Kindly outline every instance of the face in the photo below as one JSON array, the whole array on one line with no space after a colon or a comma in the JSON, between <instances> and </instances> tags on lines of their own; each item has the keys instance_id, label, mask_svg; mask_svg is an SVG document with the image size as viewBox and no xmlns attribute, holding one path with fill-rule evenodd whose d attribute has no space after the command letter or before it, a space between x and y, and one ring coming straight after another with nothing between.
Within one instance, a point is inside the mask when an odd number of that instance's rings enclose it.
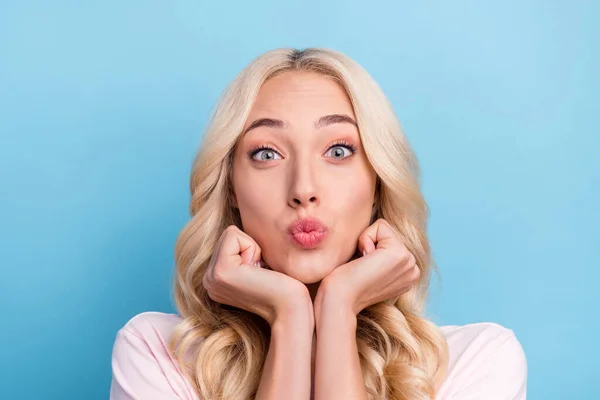
<instances>
[{"instance_id":1,"label":"face","mask_svg":"<svg viewBox=\"0 0 600 400\"><path fill-rule=\"evenodd\" d=\"M361 142L352 105L344 89L328 77L317 73L297 72L284 72L266 81L261 88L244 127L244 133L234 153L233 172L234 200L239 210L244 231L255 240L262 250L262 258L270 268L290 276L306 284L318 282L339 266L350 260L355 253L359 236L370 223L375 195L376 174L367 159ZM315 219L321 222L322 226L309 223L296 225L290 233L290 226L302 219Z\"/></svg>"}]
</instances>

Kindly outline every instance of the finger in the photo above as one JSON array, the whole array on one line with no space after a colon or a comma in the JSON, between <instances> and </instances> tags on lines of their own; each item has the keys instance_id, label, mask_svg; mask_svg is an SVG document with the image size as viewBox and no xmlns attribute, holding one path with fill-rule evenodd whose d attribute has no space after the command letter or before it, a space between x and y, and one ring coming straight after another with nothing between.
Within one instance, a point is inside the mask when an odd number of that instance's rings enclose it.
<instances>
[{"instance_id":1,"label":"finger","mask_svg":"<svg viewBox=\"0 0 600 400\"><path fill-rule=\"evenodd\" d=\"M215 250L212 256L211 261L211 266L218 260L225 258L229 255L227 254L233 252L229 248L225 249L224 243L226 238L230 235L232 230L237 227L233 226L235 225L231 225L224 229L219 238L215 246Z\"/></svg>"},{"instance_id":2,"label":"finger","mask_svg":"<svg viewBox=\"0 0 600 400\"><path fill-rule=\"evenodd\" d=\"M379 301L383 301L386 299L402 295L408 292L416 286L419 282L420 270L416 264L413 267L399 275L396 279L389 279L389 283L384 284L379 291L383 294L379 300Z\"/></svg>"},{"instance_id":3,"label":"finger","mask_svg":"<svg viewBox=\"0 0 600 400\"><path fill-rule=\"evenodd\" d=\"M260 260L260 251L258 245L247 235L242 233L237 235L236 238L238 242L240 251L239 253L242 259L242 262L249 265L255 265L258 260Z\"/></svg>"},{"instance_id":4,"label":"finger","mask_svg":"<svg viewBox=\"0 0 600 400\"><path fill-rule=\"evenodd\" d=\"M226 256L231 257L240 256L242 263L254 265L258 258L260 260L260 249L254 240L248 235L236 228L231 228L226 234L225 238L223 239L222 250Z\"/></svg>"},{"instance_id":5,"label":"finger","mask_svg":"<svg viewBox=\"0 0 600 400\"><path fill-rule=\"evenodd\" d=\"M404 283L412 285L413 284L418 283L419 279L421 275L421 271L417 264L413 264L413 266L404 271L397 280L399 282L404 282Z\"/></svg>"},{"instance_id":6,"label":"finger","mask_svg":"<svg viewBox=\"0 0 600 400\"><path fill-rule=\"evenodd\" d=\"M395 237L395 233L386 221L380 218L367 228L363 232L359 238L359 248L364 255L369 254L377 248L387 248Z\"/></svg>"},{"instance_id":7,"label":"finger","mask_svg":"<svg viewBox=\"0 0 600 400\"><path fill-rule=\"evenodd\" d=\"M261 267L261 258L262 260L261 252L261 248L254 241L255 245L255 250L254 255L251 261L251 265L256 265L257 267Z\"/></svg>"},{"instance_id":8,"label":"finger","mask_svg":"<svg viewBox=\"0 0 600 400\"><path fill-rule=\"evenodd\" d=\"M375 224L372 224L361 233L358 240L358 248L360 253L364 256L374 251L376 247L376 243L375 239L377 235L376 233L377 227Z\"/></svg>"},{"instance_id":9,"label":"finger","mask_svg":"<svg viewBox=\"0 0 600 400\"><path fill-rule=\"evenodd\" d=\"M376 246L371 237L367 235L359 237L358 245L359 251L363 256L365 256L375 250Z\"/></svg>"}]
</instances>

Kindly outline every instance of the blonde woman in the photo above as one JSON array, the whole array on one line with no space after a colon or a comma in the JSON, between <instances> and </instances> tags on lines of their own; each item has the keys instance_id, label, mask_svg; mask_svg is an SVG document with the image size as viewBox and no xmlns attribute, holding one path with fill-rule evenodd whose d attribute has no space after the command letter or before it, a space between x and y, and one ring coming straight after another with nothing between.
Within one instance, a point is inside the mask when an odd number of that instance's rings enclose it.
<instances>
[{"instance_id":1,"label":"blonde woman","mask_svg":"<svg viewBox=\"0 0 600 400\"><path fill-rule=\"evenodd\" d=\"M388 101L376 82L356 62L336 51L314 48L302 50L276 49L256 57L230 84L217 105L191 172L191 219L179 235L175 251L176 260L175 297L179 315L147 312L135 316L119 331L113 348L111 398L115 400L134 399L225 399L230 400L265 399L404 399L409 400L525 399L527 370L524 352L512 330L491 322L439 327L425 317L424 308L433 263L426 231L428 209L420 190L418 162Z\"/></svg>"}]
</instances>

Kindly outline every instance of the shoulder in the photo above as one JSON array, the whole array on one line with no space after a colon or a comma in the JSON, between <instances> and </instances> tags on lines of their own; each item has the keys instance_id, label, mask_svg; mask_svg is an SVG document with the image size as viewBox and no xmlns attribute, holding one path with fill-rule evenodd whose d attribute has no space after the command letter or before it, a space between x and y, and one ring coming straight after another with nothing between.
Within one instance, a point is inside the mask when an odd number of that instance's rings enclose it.
<instances>
[{"instance_id":1,"label":"shoulder","mask_svg":"<svg viewBox=\"0 0 600 400\"><path fill-rule=\"evenodd\" d=\"M111 400L116 400L140 398L181 399L196 399L195 392L183 374L176 360L171 356L168 345L169 338L175 327L182 319L179 315L156 312L144 312L134 316L121 327L116 334L112 352L112 379L110 393Z\"/></svg>"},{"instance_id":2,"label":"shoulder","mask_svg":"<svg viewBox=\"0 0 600 400\"><path fill-rule=\"evenodd\" d=\"M440 327L450 346L452 344L454 349L463 348L466 350L476 347L482 347L486 348L495 343L515 337L514 331L499 324L492 322L479 322L463 325L445 325Z\"/></svg>"},{"instance_id":3,"label":"shoulder","mask_svg":"<svg viewBox=\"0 0 600 400\"><path fill-rule=\"evenodd\" d=\"M440 391L447 394L446 398L463 398L471 396L475 398L525 400L527 373L527 362L523 348L513 330L493 322L479 322L460 326L454 325L448 325L440 327L448 343L449 361L447 378Z\"/></svg>"},{"instance_id":4,"label":"shoulder","mask_svg":"<svg viewBox=\"0 0 600 400\"><path fill-rule=\"evenodd\" d=\"M128 331L139 336L151 338L154 337L160 337L167 340L175 327L182 319L179 315L161 312L147 311L138 314L132 317L121 329Z\"/></svg>"}]
</instances>

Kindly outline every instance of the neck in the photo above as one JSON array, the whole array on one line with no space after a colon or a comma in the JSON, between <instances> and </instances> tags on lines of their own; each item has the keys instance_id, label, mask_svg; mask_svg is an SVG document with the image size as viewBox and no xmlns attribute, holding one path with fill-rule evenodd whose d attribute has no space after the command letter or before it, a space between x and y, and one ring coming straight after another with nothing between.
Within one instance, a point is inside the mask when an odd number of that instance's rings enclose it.
<instances>
[{"instance_id":1,"label":"neck","mask_svg":"<svg viewBox=\"0 0 600 400\"><path fill-rule=\"evenodd\" d=\"M308 284L306 284L306 285L309 291L311 298L312 301L314 302L315 297L317 293L318 288L320 284L320 281L317 282Z\"/></svg>"}]
</instances>

